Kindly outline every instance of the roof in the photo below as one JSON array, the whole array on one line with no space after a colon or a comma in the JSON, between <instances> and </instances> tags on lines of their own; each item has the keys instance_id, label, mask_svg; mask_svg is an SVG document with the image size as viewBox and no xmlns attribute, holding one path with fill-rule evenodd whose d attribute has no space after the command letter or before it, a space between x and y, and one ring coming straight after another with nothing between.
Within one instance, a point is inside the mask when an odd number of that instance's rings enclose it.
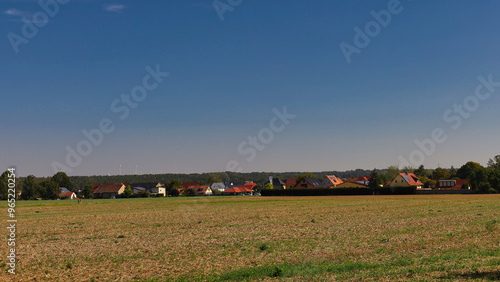
<instances>
[{"instance_id":1,"label":"roof","mask_svg":"<svg viewBox=\"0 0 500 282\"><path fill-rule=\"evenodd\" d=\"M413 173L399 173L408 184L411 185L417 186L418 185L423 185L423 184L417 176Z\"/></svg>"},{"instance_id":2,"label":"roof","mask_svg":"<svg viewBox=\"0 0 500 282\"><path fill-rule=\"evenodd\" d=\"M435 188L439 188L456 189L461 189L461 188L464 183L468 183L470 188L471 186L471 184L469 179L460 179L454 180L454 179L452 180L438 180L437 179ZM440 185L440 181L447 182L454 182L455 185L452 186L448 185Z\"/></svg>"},{"instance_id":3,"label":"roof","mask_svg":"<svg viewBox=\"0 0 500 282\"><path fill-rule=\"evenodd\" d=\"M249 193L253 192L252 188L250 188L245 185L241 185L237 187L232 187L225 190L223 193Z\"/></svg>"},{"instance_id":4,"label":"roof","mask_svg":"<svg viewBox=\"0 0 500 282\"><path fill-rule=\"evenodd\" d=\"M126 184L128 185L128 183L110 183L111 184L100 184L93 188L92 193L96 194L105 193L118 193L121 188L125 185L126 187Z\"/></svg>"},{"instance_id":5,"label":"roof","mask_svg":"<svg viewBox=\"0 0 500 282\"><path fill-rule=\"evenodd\" d=\"M196 182L186 182L181 184L184 189L188 189L189 186L194 186L199 184Z\"/></svg>"},{"instance_id":6,"label":"roof","mask_svg":"<svg viewBox=\"0 0 500 282\"><path fill-rule=\"evenodd\" d=\"M63 193L61 193L60 192L59 197L72 197L72 195L76 193L73 192L67 192Z\"/></svg>"},{"instance_id":7,"label":"roof","mask_svg":"<svg viewBox=\"0 0 500 282\"><path fill-rule=\"evenodd\" d=\"M346 181L369 181L373 178L370 176L362 176L360 177L354 177L346 178Z\"/></svg>"},{"instance_id":8,"label":"roof","mask_svg":"<svg viewBox=\"0 0 500 282\"><path fill-rule=\"evenodd\" d=\"M278 178L274 178L272 179L273 181L272 185L275 186L281 186L285 185L285 182L281 180ZM268 181L267 181L266 184L270 182Z\"/></svg>"},{"instance_id":9,"label":"roof","mask_svg":"<svg viewBox=\"0 0 500 282\"><path fill-rule=\"evenodd\" d=\"M343 183L343 181L339 178L338 178L334 175L327 175L324 182L325 182L325 184L329 186L330 185L338 185ZM330 182L331 182L331 184L327 183Z\"/></svg>"},{"instance_id":10,"label":"roof","mask_svg":"<svg viewBox=\"0 0 500 282\"><path fill-rule=\"evenodd\" d=\"M70 192L67 188L63 187L60 187L61 195L62 193L66 193Z\"/></svg>"},{"instance_id":11,"label":"roof","mask_svg":"<svg viewBox=\"0 0 500 282\"><path fill-rule=\"evenodd\" d=\"M156 182L154 183L134 183L130 184L131 188L141 187L142 188L150 189L150 188L163 187L163 184L161 184Z\"/></svg>"},{"instance_id":12,"label":"roof","mask_svg":"<svg viewBox=\"0 0 500 282\"><path fill-rule=\"evenodd\" d=\"M214 189L225 189L225 184L221 182L215 182L217 183L213 183L211 187Z\"/></svg>"},{"instance_id":13,"label":"roof","mask_svg":"<svg viewBox=\"0 0 500 282\"><path fill-rule=\"evenodd\" d=\"M297 179L299 178L295 177L293 177L286 179L286 183L285 181L286 186L295 186L297 183Z\"/></svg>"},{"instance_id":14,"label":"roof","mask_svg":"<svg viewBox=\"0 0 500 282\"><path fill-rule=\"evenodd\" d=\"M324 187L323 183L318 180L319 179L313 178L304 178L304 180L310 184L312 184L310 185L316 188L323 187Z\"/></svg>"}]
</instances>

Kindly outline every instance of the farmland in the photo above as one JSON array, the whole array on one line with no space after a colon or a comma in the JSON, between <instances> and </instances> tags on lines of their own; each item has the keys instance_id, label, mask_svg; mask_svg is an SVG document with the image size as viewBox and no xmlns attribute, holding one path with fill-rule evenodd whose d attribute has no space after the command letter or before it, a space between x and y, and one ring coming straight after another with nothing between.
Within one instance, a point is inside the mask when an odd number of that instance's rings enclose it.
<instances>
[{"instance_id":1,"label":"farmland","mask_svg":"<svg viewBox=\"0 0 500 282\"><path fill-rule=\"evenodd\" d=\"M30 201L18 202L18 216L17 245L18 267L16 276L6 273L7 245L5 241L1 256L2 270L0 280L74 280L78 281L121 280L157 281L174 280L255 280L260 279L337 280L356 279L369 280L500 279L500 195L459 195L449 196L413 195L407 196L296 197L226 197L160 198L101 200L85 200L80 205L75 201ZM0 206L6 210L6 202Z\"/></svg>"}]
</instances>

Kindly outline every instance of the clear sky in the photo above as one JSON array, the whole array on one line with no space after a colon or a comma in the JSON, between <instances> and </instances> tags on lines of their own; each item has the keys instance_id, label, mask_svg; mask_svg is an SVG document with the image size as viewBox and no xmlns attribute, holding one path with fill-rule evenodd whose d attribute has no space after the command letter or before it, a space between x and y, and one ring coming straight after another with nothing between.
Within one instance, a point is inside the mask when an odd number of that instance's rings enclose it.
<instances>
[{"instance_id":1,"label":"clear sky","mask_svg":"<svg viewBox=\"0 0 500 282\"><path fill-rule=\"evenodd\" d=\"M383 168L401 163L400 159L420 159L427 168L459 166L470 160L486 164L489 158L499 154L500 85L500 40L498 36L500 1L482 1L377 1L221 0L215 3L210 0L134 1L62 0L44 10L35 0L1 0L0 5L0 119L0 159L1 171L14 164L21 175L48 176L54 174L54 167L62 167L69 175L120 174L138 173L205 172L239 169L243 171L315 171ZM441 128L447 138L421 149L414 141L432 138L435 128ZM114 131L95 135L93 145L81 131L98 129L104 119ZM119 99L134 92L139 99L131 105ZM488 87L480 85L479 76L492 80ZM275 118L285 107L290 118ZM352 53L346 57L341 47L342 41ZM157 81L148 73L160 71ZM150 89L143 95L143 79ZM69 147L77 155L67 159ZM460 114L453 105L465 107ZM474 93L479 87L480 99Z\"/></svg>"}]
</instances>

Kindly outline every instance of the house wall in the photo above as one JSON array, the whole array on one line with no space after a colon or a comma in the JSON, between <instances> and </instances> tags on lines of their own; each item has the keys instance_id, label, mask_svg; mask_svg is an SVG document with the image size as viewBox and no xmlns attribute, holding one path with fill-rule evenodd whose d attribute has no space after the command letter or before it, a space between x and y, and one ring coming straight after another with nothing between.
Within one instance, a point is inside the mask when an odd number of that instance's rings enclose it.
<instances>
[{"instance_id":1,"label":"house wall","mask_svg":"<svg viewBox=\"0 0 500 282\"><path fill-rule=\"evenodd\" d=\"M344 182L344 183L337 185L336 184L336 188L365 188L367 187L361 184L348 182Z\"/></svg>"},{"instance_id":2,"label":"house wall","mask_svg":"<svg viewBox=\"0 0 500 282\"><path fill-rule=\"evenodd\" d=\"M295 188L300 189L305 189L314 188L311 184L304 179L297 183L297 186L296 184Z\"/></svg>"},{"instance_id":3,"label":"house wall","mask_svg":"<svg viewBox=\"0 0 500 282\"><path fill-rule=\"evenodd\" d=\"M402 176L398 174L396 177L389 186L392 187L406 187L410 186Z\"/></svg>"}]
</instances>

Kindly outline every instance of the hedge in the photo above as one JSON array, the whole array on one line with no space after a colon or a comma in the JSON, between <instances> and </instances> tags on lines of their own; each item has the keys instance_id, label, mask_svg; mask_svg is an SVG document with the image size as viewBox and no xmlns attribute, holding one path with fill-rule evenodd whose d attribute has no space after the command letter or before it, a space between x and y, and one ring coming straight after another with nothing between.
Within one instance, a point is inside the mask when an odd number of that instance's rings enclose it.
<instances>
[{"instance_id":1,"label":"hedge","mask_svg":"<svg viewBox=\"0 0 500 282\"><path fill-rule=\"evenodd\" d=\"M321 188L317 189L285 189L287 190L279 189L264 189L260 192L262 196L323 196L346 195L373 195L373 190L366 188ZM376 189L375 190L375 195L401 195L416 194L416 187L381 187Z\"/></svg>"},{"instance_id":2,"label":"hedge","mask_svg":"<svg viewBox=\"0 0 500 282\"><path fill-rule=\"evenodd\" d=\"M372 195L373 193L372 189L364 188L319 188L317 189L285 189L287 190L279 189L264 189L260 192L262 196L315 196L338 195Z\"/></svg>"}]
</instances>

